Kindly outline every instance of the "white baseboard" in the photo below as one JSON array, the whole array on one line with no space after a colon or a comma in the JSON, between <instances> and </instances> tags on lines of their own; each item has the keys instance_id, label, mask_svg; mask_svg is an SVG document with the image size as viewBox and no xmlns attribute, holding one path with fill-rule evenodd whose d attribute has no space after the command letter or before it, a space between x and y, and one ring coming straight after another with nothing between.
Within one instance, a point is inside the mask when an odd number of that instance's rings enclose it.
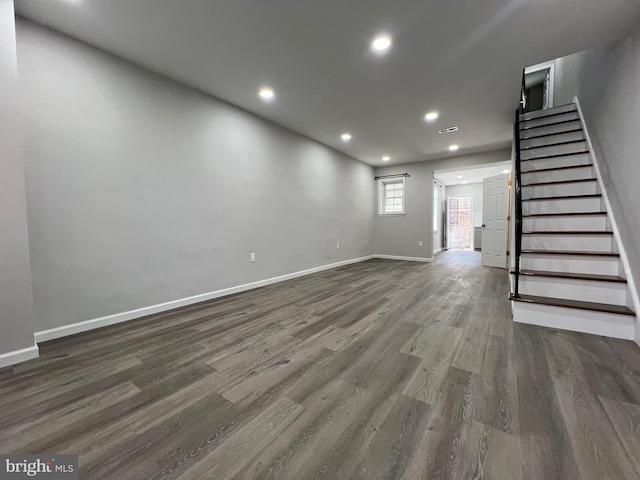
<instances>
[{"instance_id":1,"label":"white baseboard","mask_svg":"<svg viewBox=\"0 0 640 480\"><path fill-rule=\"evenodd\" d=\"M34 335L36 343L43 342L91 330L166 311L242 292L330 269L372 259L373 255L346 260L284 275L207 293L197 295L160 304L102 317L37 332Z\"/></svg>"},{"instance_id":2,"label":"white baseboard","mask_svg":"<svg viewBox=\"0 0 640 480\"><path fill-rule=\"evenodd\" d=\"M443 251L445 249L443 248L437 248L439 249L435 249L433 252L434 255Z\"/></svg>"},{"instance_id":3,"label":"white baseboard","mask_svg":"<svg viewBox=\"0 0 640 480\"><path fill-rule=\"evenodd\" d=\"M0 354L0 368L6 367L12 365L29 360L39 357L39 349L37 345L34 346L2 354Z\"/></svg>"},{"instance_id":4,"label":"white baseboard","mask_svg":"<svg viewBox=\"0 0 640 480\"><path fill-rule=\"evenodd\" d=\"M631 307L636 312L634 341L640 346L640 301L628 258L625 247L621 239L620 233L613 210L604 184L599 166L599 162L591 139L580 103L579 98L575 95L574 100L577 107L578 114L581 121L587 144L596 174L603 198L608 214L608 218L611 224L612 230L619 249L620 257L627 281L628 288L631 298L628 307Z\"/></svg>"},{"instance_id":5,"label":"white baseboard","mask_svg":"<svg viewBox=\"0 0 640 480\"><path fill-rule=\"evenodd\" d=\"M410 261L423 262L428 263L433 261L435 259L432 257L427 258L423 257L416 257L400 256L386 255L378 254L374 254L373 257L375 258L386 259L397 260Z\"/></svg>"}]
</instances>

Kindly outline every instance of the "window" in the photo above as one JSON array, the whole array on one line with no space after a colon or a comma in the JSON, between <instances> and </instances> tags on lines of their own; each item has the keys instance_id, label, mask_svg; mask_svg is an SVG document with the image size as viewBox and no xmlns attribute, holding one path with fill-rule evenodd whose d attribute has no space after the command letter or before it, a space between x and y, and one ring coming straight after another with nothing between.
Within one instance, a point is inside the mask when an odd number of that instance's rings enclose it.
<instances>
[{"instance_id":1,"label":"window","mask_svg":"<svg viewBox=\"0 0 640 480\"><path fill-rule=\"evenodd\" d=\"M405 177L400 178L380 179L378 192L379 196L379 215L403 215L405 212Z\"/></svg>"}]
</instances>

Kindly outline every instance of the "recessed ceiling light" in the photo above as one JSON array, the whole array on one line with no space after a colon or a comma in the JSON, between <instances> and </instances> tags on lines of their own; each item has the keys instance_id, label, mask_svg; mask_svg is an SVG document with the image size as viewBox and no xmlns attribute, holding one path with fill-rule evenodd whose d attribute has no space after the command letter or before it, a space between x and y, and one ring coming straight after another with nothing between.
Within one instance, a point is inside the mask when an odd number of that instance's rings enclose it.
<instances>
[{"instance_id":1,"label":"recessed ceiling light","mask_svg":"<svg viewBox=\"0 0 640 480\"><path fill-rule=\"evenodd\" d=\"M384 156L383 155L382 160L386 162L390 160L390 157L388 156Z\"/></svg>"},{"instance_id":2,"label":"recessed ceiling light","mask_svg":"<svg viewBox=\"0 0 640 480\"><path fill-rule=\"evenodd\" d=\"M462 184L467 184L468 182L467 181L463 181Z\"/></svg>"},{"instance_id":3,"label":"recessed ceiling light","mask_svg":"<svg viewBox=\"0 0 640 480\"><path fill-rule=\"evenodd\" d=\"M508 169L506 169L501 172L504 174L506 174L510 172L510 170Z\"/></svg>"},{"instance_id":4,"label":"recessed ceiling light","mask_svg":"<svg viewBox=\"0 0 640 480\"><path fill-rule=\"evenodd\" d=\"M437 119L439 115L438 112L430 112L425 115L425 120L429 121L433 121Z\"/></svg>"},{"instance_id":5,"label":"recessed ceiling light","mask_svg":"<svg viewBox=\"0 0 640 480\"><path fill-rule=\"evenodd\" d=\"M275 95L274 90L268 87L264 87L260 89L259 94L262 98L266 100L270 100L274 98Z\"/></svg>"},{"instance_id":6,"label":"recessed ceiling light","mask_svg":"<svg viewBox=\"0 0 640 480\"><path fill-rule=\"evenodd\" d=\"M459 149L459 146L457 145L452 145L448 147L450 151L455 151Z\"/></svg>"},{"instance_id":7,"label":"recessed ceiling light","mask_svg":"<svg viewBox=\"0 0 640 480\"><path fill-rule=\"evenodd\" d=\"M391 45L392 41L389 35L379 35L373 40L372 45L372 49L379 52L383 52L389 49Z\"/></svg>"},{"instance_id":8,"label":"recessed ceiling light","mask_svg":"<svg viewBox=\"0 0 640 480\"><path fill-rule=\"evenodd\" d=\"M458 175L457 177L458 179L462 179L464 177L462 175Z\"/></svg>"},{"instance_id":9,"label":"recessed ceiling light","mask_svg":"<svg viewBox=\"0 0 640 480\"><path fill-rule=\"evenodd\" d=\"M350 141L350 140L352 137L353 136L349 133L346 132L341 135L341 139L346 142Z\"/></svg>"}]
</instances>

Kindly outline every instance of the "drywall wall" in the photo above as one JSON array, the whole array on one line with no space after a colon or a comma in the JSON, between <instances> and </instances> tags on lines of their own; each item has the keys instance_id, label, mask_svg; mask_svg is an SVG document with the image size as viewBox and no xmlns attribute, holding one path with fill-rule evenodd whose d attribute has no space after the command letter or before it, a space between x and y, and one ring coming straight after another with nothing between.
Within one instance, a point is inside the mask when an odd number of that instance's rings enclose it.
<instances>
[{"instance_id":1,"label":"drywall wall","mask_svg":"<svg viewBox=\"0 0 640 480\"><path fill-rule=\"evenodd\" d=\"M640 213L636 195L640 174L640 96L637 89L640 84L640 27L633 36L601 48L583 52L556 60L555 97L558 105L570 103L576 95L580 102L586 125L591 138L603 180L628 258L636 286L640 287Z\"/></svg>"},{"instance_id":2,"label":"drywall wall","mask_svg":"<svg viewBox=\"0 0 640 480\"><path fill-rule=\"evenodd\" d=\"M36 328L40 331L192 296L372 254L374 173L371 167L257 117L108 54L24 20L18 20L18 54L25 125L25 150ZM249 262L251 252L256 253L256 263Z\"/></svg>"},{"instance_id":3,"label":"drywall wall","mask_svg":"<svg viewBox=\"0 0 640 480\"><path fill-rule=\"evenodd\" d=\"M25 194L24 172L20 128L20 115L18 101L18 87L14 12L13 0L0 0L0 252L0 355L34 346L33 329L33 314Z\"/></svg>"},{"instance_id":4,"label":"drywall wall","mask_svg":"<svg viewBox=\"0 0 640 480\"><path fill-rule=\"evenodd\" d=\"M377 168L376 175L387 175L407 173L411 176L406 179L406 214L401 216L389 215L376 215L374 222L374 254L420 258L431 258L433 250L433 174L434 170L461 168L508 160L511 156L510 149L503 149L489 152L451 157L430 161ZM377 197L374 202L377 214ZM419 247L420 241L424 243Z\"/></svg>"}]
</instances>

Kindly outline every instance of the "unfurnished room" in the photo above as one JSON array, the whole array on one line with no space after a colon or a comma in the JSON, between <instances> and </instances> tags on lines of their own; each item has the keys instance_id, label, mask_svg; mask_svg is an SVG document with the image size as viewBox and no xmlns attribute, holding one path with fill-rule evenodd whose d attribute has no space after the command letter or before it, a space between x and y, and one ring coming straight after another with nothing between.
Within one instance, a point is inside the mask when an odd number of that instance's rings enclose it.
<instances>
[{"instance_id":1,"label":"unfurnished room","mask_svg":"<svg viewBox=\"0 0 640 480\"><path fill-rule=\"evenodd\" d=\"M391 2L356 0L0 0L0 479L120 480L181 479L640 480L640 212L635 194L640 175L640 2L636 0L399 0Z\"/></svg>"}]
</instances>

